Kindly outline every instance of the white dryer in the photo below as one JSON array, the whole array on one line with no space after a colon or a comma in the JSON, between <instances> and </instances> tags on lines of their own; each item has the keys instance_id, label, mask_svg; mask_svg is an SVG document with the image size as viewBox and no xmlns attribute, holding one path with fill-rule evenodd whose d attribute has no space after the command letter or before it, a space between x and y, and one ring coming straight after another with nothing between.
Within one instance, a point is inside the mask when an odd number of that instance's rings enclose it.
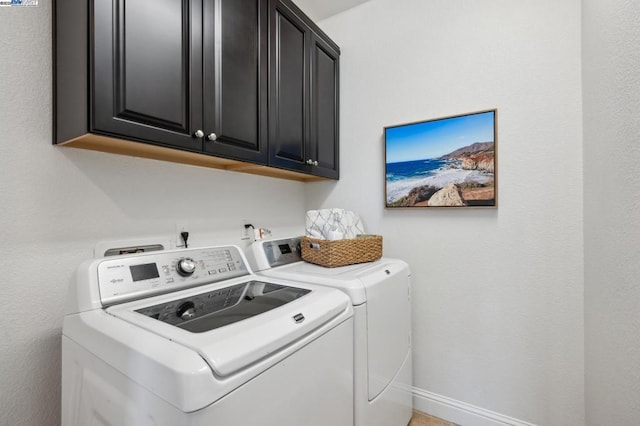
<instances>
[{"instance_id":1,"label":"white dryer","mask_svg":"<svg viewBox=\"0 0 640 426\"><path fill-rule=\"evenodd\" d=\"M340 290L349 296L354 307L354 409L356 426L407 426L412 414L412 366L410 288L410 271L408 265L401 260L384 258L374 262L334 268L327 268L302 261L300 253L300 237L257 241L249 247L246 254L253 270L260 276L287 280L293 283L306 282Z\"/></svg>"},{"instance_id":2,"label":"white dryer","mask_svg":"<svg viewBox=\"0 0 640 426\"><path fill-rule=\"evenodd\" d=\"M347 296L337 290L301 283L295 283L252 275L241 252L235 245L148 253L98 259L82 265L72 286L63 325L62 348L62 425L186 425L353 426L353 309Z\"/></svg>"}]
</instances>

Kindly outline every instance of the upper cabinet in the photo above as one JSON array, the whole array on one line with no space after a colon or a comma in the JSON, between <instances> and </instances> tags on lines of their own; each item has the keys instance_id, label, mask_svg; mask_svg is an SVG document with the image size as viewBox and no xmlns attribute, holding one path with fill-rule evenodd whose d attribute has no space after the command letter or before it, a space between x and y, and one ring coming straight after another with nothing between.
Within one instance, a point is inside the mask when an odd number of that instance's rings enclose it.
<instances>
[{"instance_id":1,"label":"upper cabinet","mask_svg":"<svg viewBox=\"0 0 640 426\"><path fill-rule=\"evenodd\" d=\"M310 131L309 146L310 158L313 162L311 172L323 177L338 179L339 175L339 58L339 49L333 44L313 33L311 44L310 69L310 79L311 83L310 94Z\"/></svg>"},{"instance_id":2,"label":"upper cabinet","mask_svg":"<svg viewBox=\"0 0 640 426\"><path fill-rule=\"evenodd\" d=\"M158 144L198 151L202 151L203 139L194 136L198 129L203 129L203 81L202 4L196 0L111 0L93 2L92 46L89 66L93 89L90 93L90 130L98 133L131 138ZM60 15L59 32L67 25ZM64 68L66 64L58 62L58 68ZM58 50L63 50L66 46L58 44ZM61 6L66 0L59 0L57 5Z\"/></svg>"},{"instance_id":3,"label":"upper cabinet","mask_svg":"<svg viewBox=\"0 0 640 426\"><path fill-rule=\"evenodd\" d=\"M338 91L338 48L292 4L265 0L59 0L56 4L54 143L84 148L301 180L314 180L318 177L337 179ZM302 45L297 51L289 32L281 39L281 27L275 31L273 25L280 25L279 10L287 10L291 21L303 30ZM285 146L283 159L289 157L287 144L295 144L299 152L293 163L279 163L276 146ZM268 113L275 105L279 108L276 114Z\"/></svg>"},{"instance_id":4,"label":"upper cabinet","mask_svg":"<svg viewBox=\"0 0 640 426\"><path fill-rule=\"evenodd\" d=\"M272 165L334 179L338 178L338 147L339 61L339 48L315 27L294 4L286 1L273 1L270 16L270 112L269 161Z\"/></svg>"},{"instance_id":5,"label":"upper cabinet","mask_svg":"<svg viewBox=\"0 0 640 426\"><path fill-rule=\"evenodd\" d=\"M205 152L264 164L267 158L268 118L267 114L268 66L268 2L261 0L204 0L204 106Z\"/></svg>"}]
</instances>

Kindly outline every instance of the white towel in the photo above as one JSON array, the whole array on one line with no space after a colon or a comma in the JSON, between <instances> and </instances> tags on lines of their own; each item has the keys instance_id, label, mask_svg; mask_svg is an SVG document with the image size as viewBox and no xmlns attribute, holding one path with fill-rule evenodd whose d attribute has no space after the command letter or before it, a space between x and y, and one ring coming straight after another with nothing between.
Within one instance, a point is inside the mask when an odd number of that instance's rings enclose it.
<instances>
[{"instance_id":1,"label":"white towel","mask_svg":"<svg viewBox=\"0 0 640 426\"><path fill-rule=\"evenodd\" d=\"M360 219L356 213L342 209L335 208L331 209L313 210L307 211L306 218L306 235L313 238L326 239L354 238L359 234L364 234L364 228Z\"/></svg>"}]
</instances>

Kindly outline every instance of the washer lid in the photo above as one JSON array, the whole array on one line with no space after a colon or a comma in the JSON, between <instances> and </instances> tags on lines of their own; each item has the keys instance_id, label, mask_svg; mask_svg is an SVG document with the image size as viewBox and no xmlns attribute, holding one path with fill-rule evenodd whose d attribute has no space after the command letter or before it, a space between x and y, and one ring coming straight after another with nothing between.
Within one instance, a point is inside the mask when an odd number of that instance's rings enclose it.
<instances>
[{"instance_id":1,"label":"washer lid","mask_svg":"<svg viewBox=\"0 0 640 426\"><path fill-rule=\"evenodd\" d=\"M281 285L288 291L304 295L266 311L263 305L275 302L272 294L253 306L262 311L252 316L237 306L247 297L251 297L249 291L260 292L252 282L233 281L235 282L209 287L203 292L204 288L194 289L177 294L160 296L145 300L109 307L107 312L128 322L194 350L209 364L215 375L223 377L230 375L276 352L315 330L350 309L350 301L344 294L333 289L301 285L291 291L291 286ZM231 311L229 316L221 322L230 322L211 329L210 325L217 322L214 315L207 319L205 315L201 321L192 322L194 331L189 331L185 327L155 319L155 314L148 315L160 306L171 306L177 314L179 307L175 303L193 300L195 305L205 295L218 291L226 291L239 286L243 287L242 296L234 303L220 311ZM271 280L260 280L264 284L284 284ZM191 321L185 320L182 325L186 325Z\"/></svg>"}]
</instances>

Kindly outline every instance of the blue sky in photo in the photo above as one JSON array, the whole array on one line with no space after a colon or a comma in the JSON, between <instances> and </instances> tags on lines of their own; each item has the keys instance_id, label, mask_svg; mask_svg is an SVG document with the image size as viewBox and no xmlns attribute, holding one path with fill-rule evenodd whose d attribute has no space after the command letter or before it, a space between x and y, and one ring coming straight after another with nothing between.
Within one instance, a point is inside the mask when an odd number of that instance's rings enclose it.
<instances>
[{"instance_id":1,"label":"blue sky in photo","mask_svg":"<svg viewBox=\"0 0 640 426\"><path fill-rule=\"evenodd\" d=\"M487 112L448 118L386 128L386 163L392 163L436 158L477 142L487 142L494 141L494 122L495 110Z\"/></svg>"}]
</instances>

